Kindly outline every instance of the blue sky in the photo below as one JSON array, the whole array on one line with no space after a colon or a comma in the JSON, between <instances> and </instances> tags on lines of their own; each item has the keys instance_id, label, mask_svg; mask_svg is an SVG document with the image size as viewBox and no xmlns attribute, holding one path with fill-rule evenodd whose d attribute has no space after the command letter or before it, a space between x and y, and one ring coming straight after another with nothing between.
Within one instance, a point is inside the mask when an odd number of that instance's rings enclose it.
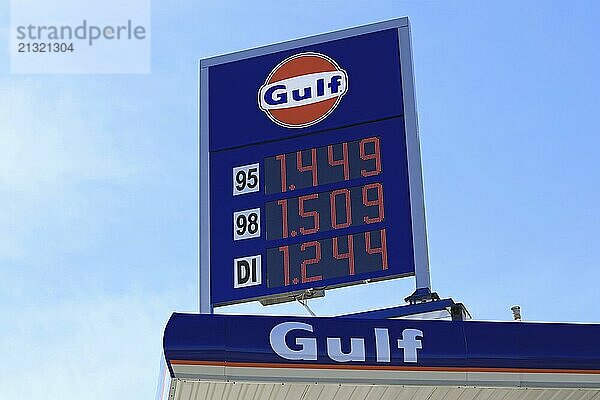
<instances>
[{"instance_id":1,"label":"blue sky","mask_svg":"<svg viewBox=\"0 0 600 400\"><path fill-rule=\"evenodd\" d=\"M403 1L235 2L154 1L152 7L152 73L144 75L10 75L8 53L9 1L1 0L0 5L0 185L0 349L0 398L38 399L146 399L154 396L164 323L171 312L197 310L197 162L196 63L199 58L401 16L411 18L433 287L440 295L464 302L476 319L510 319L510 305L521 304L525 320L600 322L596 284L600 279L600 79L600 6L594 1ZM412 279L333 291L310 304L318 315L396 305L415 288ZM266 309L254 303L221 311L306 314L299 305L287 305Z\"/></svg>"}]
</instances>

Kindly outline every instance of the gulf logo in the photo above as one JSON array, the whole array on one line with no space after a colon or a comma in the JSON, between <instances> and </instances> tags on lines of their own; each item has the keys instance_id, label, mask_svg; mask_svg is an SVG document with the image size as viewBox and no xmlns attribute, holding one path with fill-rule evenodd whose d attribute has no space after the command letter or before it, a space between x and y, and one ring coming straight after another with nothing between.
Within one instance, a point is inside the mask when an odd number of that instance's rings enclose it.
<instances>
[{"instance_id":1,"label":"gulf logo","mask_svg":"<svg viewBox=\"0 0 600 400\"><path fill-rule=\"evenodd\" d=\"M284 60L273 69L258 93L258 106L275 123L287 128L302 128L317 124L333 112L348 89L348 75L332 58L322 54L313 52L304 52L290 57Z\"/></svg>"}]
</instances>

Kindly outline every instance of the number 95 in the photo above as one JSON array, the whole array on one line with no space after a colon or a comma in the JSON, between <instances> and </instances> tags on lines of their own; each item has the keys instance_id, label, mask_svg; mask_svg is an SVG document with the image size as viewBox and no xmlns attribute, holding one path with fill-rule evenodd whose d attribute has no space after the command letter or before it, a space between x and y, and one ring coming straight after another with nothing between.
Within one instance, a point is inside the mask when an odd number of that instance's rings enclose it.
<instances>
[{"instance_id":1,"label":"number 95","mask_svg":"<svg viewBox=\"0 0 600 400\"><path fill-rule=\"evenodd\" d=\"M260 190L259 183L259 163L242 166L233 168L233 196L259 191Z\"/></svg>"}]
</instances>

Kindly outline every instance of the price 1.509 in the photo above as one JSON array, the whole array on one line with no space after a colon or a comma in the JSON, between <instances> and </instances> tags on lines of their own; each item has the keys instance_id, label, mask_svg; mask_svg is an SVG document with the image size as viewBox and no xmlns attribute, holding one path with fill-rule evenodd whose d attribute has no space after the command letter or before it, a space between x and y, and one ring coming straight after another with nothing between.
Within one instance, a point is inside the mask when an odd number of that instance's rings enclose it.
<instances>
[{"instance_id":1,"label":"price 1.509","mask_svg":"<svg viewBox=\"0 0 600 400\"><path fill-rule=\"evenodd\" d=\"M353 226L373 224L383 222L385 215L383 188L382 183L376 182L361 186L334 190L326 192L310 194L294 198L277 200L266 204L266 224L267 240L274 240L306 235L332 230L343 229Z\"/></svg>"}]
</instances>

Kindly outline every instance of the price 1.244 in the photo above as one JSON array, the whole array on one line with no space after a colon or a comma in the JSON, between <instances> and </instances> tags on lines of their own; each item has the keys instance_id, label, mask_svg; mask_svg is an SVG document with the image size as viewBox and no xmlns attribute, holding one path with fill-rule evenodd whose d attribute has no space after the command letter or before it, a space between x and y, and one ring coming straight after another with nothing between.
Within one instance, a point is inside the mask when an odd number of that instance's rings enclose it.
<instances>
[{"instance_id":1,"label":"price 1.244","mask_svg":"<svg viewBox=\"0 0 600 400\"><path fill-rule=\"evenodd\" d=\"M267 287L278 287L311 283L318 287L321 281L379 271L384 271L388 269L388 258L385 229L306 242L299 244L267 249Z\"/></svg>"}]
</instances>

